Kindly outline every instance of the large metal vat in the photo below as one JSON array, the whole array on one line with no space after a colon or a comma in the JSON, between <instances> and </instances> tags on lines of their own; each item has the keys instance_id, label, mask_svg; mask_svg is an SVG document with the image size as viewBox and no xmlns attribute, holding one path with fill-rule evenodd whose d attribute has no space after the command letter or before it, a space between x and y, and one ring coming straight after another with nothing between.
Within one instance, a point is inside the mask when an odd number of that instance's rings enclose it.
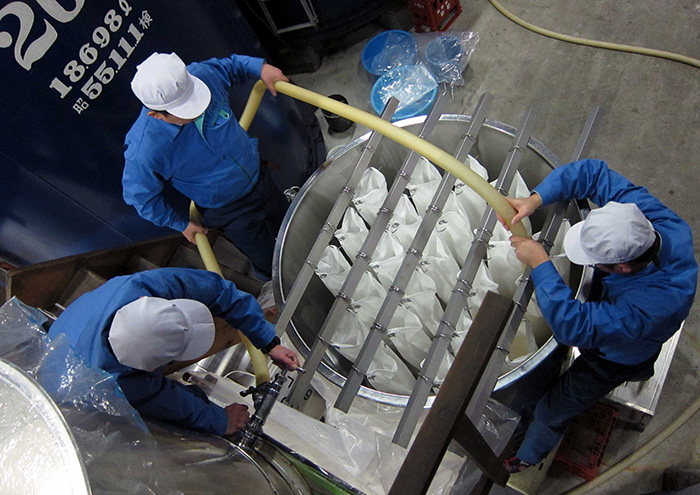
<instances>
[{"instance_id":1,"label":"large metal vat","mask_svg":"<svg viewBox=\"0 0 700 495\"><path fill-rule=\"evenodd\" d=\"M353 169L365 143L370 138L367 133L332 155L330 160L309 179L299 192L288 212L278 237L273 271L276 301L284 301L339 193ZM494 396L508 405L517 405L533 394L530 387L539 387L546 382L543 377L553 376L558 370L565 352L551 337L527 361L499 378ZM289 336L302 355L307 356L335 298L317 277L313 277L292 319ZM509 125L486 120L471 153L487 168L492 179L496 178L508 153L512 149L515 129ZM518 170L530 189L537 185L555 167L561 165L561 161L540 142L531 138ZM460 141L466 133L470 119L469 115L442 115L429 141L450 153L455 152ZM385 138L378 147L370 165L382 171L390 185L408 152L406 148ZM351 365L349 361L331 349L320 368L320 373L336 385L343 386ZM360 396L386 404L404 406L407 402L408 396L387 393L362 386ZM397 122L397 125L417 134L425 117L417 117ZM531 217L534 233L541 228L546 216L546 208ZM572 266L570 286L578 288L582 277L581 271ZM573 205L568 214L572 224L580 218L580 212ZM432 397L426 406L432 405Z\"/></svg>"}]
</instances>

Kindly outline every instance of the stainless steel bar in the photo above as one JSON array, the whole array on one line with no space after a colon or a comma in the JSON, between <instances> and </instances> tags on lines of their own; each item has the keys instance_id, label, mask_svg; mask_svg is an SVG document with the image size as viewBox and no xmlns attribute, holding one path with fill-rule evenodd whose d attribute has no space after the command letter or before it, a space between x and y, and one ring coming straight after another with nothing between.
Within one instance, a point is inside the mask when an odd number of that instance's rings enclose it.
<instances>
[{"instance_id":1,"label":"stainless steel bar","mask_svg":"<svg viewBox=\"0 0 700 495\"><path fill-rule=\"evenodd\" d=\"M378 145L383 137L380 133L373 131L366 145L363 149L355 167L329 213L322 229L313 245L305 262L295 280L276 323L276 335L281 335L285 332L310 281L315 273L315 269L320 261L353 197L355 190L370 162ZM396 99L391 97L381 117L386 120L390 120L400 102Z\"/></svg>"},{"instance_id":2,"label":"stainless steel bar","mask_svg":"<svg viewBox=\"0 0 700 495\"><path fill-rule=\"evenodd\" d=\"M473 420L481 415L491 394L501 372L505 356L509 350L518 328L531 298L534 288L530 275L532 270L529 266L525 271L516 290L514 297L515 305L505 331L499 341L498 347L504 350L506 354L494 353L483 375L478 388L480 392L470 403L466 411L467 416ZM592 144L595 131L603 114L601 107L595 107L589 114L570 161L576 161L587 155ZM556 237L568 206L567 202L560 202L555 205L546 219L539 239L548 253Z\"/></svg>"},{"instance_id":3,"label":"stainless steel bar","mask_svg":"<svg viewBox=\"0 0 700 495\"><path fill-rule=\"evenodd\" d=\"M481 225L468 253L437 331L420 373L427 379L417 381L393 438L392 443L407 447L429 395L440 364L448 347L451 335L455 330L456 324L467 304L468 293L483 259L497 219L494 209L489 206L482 217ZM514 139L514 144L501 169L497 183L497 189L507 191L516 172L530 138L538 112L534 107L528 107Z\"/></svg>"},{"instance_id":4,"label":"stainless steel bar","mask_svg":"<svg viewBox=\"0 0 700 495\"><path fill-rule=\"evenodd\" d=\"M306 373L297 379L289 394L289 406L299 408L303 402L303 398L310 386L311 380L324 356L330 341L337 328L338 323L347 309L363 274L369 266L370 258L390 219L393 211L405 188L419 158L417 153L410 151L394 181L388 195L379 211L371 228L328 314L325 319L308 357L305 362ZM440 118L446 99L443 92L438 97L419 134L421 138L430 134Z\"/></svg>"},{"instance_id":5,"label":"stainless steel bar","mask_svg":"<svg viewBox=\"0 0 700 495\"><path fill-rule=\"evenodd\" d=\"M345 384L335 403L335 407L345 412L348 411L359 389L381 341L385 337L385 333L379 330L388 328L407 286L410 279L421 258L422 253L432 233L454 184L456 179L452 174L444 173L440 184L433 198L392 284L397 290L389 291L381 307L351 371L348 376ZM458 160L465 161L475 141L479 131L486 117L486 111L493 98L490 94L486 93L480 98L467 132L459 145L455 155Z\"/></svg>"}]
</instances>

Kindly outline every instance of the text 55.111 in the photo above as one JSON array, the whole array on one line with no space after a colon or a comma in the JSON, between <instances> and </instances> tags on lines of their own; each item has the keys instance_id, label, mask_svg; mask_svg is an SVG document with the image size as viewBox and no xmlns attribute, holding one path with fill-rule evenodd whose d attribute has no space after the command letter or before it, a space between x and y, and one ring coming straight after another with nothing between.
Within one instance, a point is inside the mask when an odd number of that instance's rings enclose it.
<instances>
[{"instance_id":1,"label":"text 55.111","mask_svg":"<svg viewBox=\"0 0 700 495\"><path fill-rule=\"evenodd\" d=\"M119 39L118 46L110 51L108 58L101 63L80 89L90 99L95 99L102 93L102 86L110 83L118 71L125 63L144 35L131 23L128 28L128 33L133 36L133 44L123 37ZM66 67L65 71L72 82L76 82L83 77L86 71L86 67L81 64L73 63L76 61L71 61ZM63 81L58 78L54 78L50 86L58 92L63 99L72 90L72 86L66 85ZM116 69L106 63L110 61L116 65ZM123 53L117 50L117 48L121 49Z\"/></svg>"}]
</instances>

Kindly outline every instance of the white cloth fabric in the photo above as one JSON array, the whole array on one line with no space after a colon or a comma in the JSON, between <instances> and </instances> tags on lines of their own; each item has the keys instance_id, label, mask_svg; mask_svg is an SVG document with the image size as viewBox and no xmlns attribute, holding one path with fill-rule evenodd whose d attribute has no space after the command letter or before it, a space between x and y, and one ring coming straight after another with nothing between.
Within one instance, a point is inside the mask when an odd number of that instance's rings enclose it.
<instances>
[{"instance_id":1,"label":"white cloth fabric","mask_svg":"<svg viewBox=\"0 0 700 495\"><path fill-rule=\"evenodd\" d=\"M350 207L345 212L340 226L334 234L340 243L347 256L351 259L355 259L369 231L363 219L354 208Z\"/></svg>"},{"instance_id":2,"label":"white cloth fabric","mask_svg":"<svg viewBox=\"0 0 700 495\"><path fill-rule=\"evenodd\" d=\"M365 171L356 189L353 199L353 204L360 214L370 227L374 224L377 214L388 194L386 179L382 173L377 169L373 167L369 167Z\"/></svg>"}]
</instances>

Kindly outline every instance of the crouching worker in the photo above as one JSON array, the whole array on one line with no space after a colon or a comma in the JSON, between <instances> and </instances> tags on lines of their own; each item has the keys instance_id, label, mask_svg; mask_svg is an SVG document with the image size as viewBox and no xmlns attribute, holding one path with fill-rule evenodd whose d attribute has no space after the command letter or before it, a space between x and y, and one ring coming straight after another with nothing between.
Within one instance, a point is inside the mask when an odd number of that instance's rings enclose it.
<instances>
[{"instance_id":1,"label":"crouching worker","mask_svg":"<svg viewBox=\"0 0 700 495\"><path fill-rule=\"evenodd\" d=\"M72 346L86 362L113 375L131 405L143 416L218 435L228 435L244 427L249 418L247 406L233 403L224 409L210 402L204 392L196 385L187 386L165 377L164 368L174 362L192 362L232 343L231 337L222 336L221 325L215 330L214 318L239 330L278 365L294 369L299 364L296 353L280 345L273 326L264 319L262 310L253 296L237 289L233 283L212 272L181 268L161 268L113 278L98 288L83 295L70 305L51 326L49 335L52 339L62 333L67 336Z\"/></svg>"}]
</instances>

